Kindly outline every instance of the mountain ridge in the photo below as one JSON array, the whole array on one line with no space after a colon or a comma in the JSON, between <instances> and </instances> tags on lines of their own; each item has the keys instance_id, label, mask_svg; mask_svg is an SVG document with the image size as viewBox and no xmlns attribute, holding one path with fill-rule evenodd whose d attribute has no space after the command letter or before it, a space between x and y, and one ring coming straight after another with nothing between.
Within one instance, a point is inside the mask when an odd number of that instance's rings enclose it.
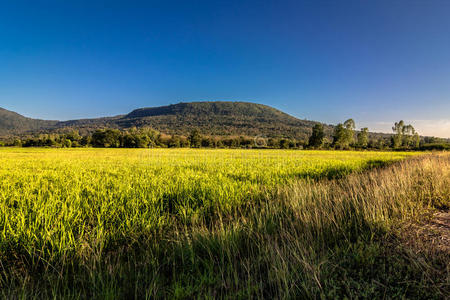
<instances>
[{"instance_id":1,"label":"mountain ridge","mask_svg":"<svg viewBox=\"0 0 450 300\"><path fill-rule=\"evenodd\" d=\"M47 128L51 127L58 123L58 121L50 120L45 120L29 118L12 111L5 109L0 107L0 134L20 134L26 132L30 132Z\"/></svg>"},{"instance_id":2,"label":"mountain ridge","mask_svg":"<svg viewBox=\"0 0 450 300\"><path fill-rule=\"evenodd\" d=\"M14 112L4 109L0 109L0 134L26 134L50 132L56 131L66 128L78 129L82 132L91 132L97 129L107 127L121 129L126 129L134 127L150 127L166 134L176 134L185 135L194 129L199 129L203 134L216 135L242 135L255 136L262 135L268 137L284 137L304 139L309 135L313 126L319 122L299 119L270 106L256 103L235 101L201 101L199 102L182 102L165 106L138 108L126 114L109 117L82 119L63 121L51 121L28 118ZM332 131L332 126L324 124L326 132Z\"/></svg>"}]
</instances>

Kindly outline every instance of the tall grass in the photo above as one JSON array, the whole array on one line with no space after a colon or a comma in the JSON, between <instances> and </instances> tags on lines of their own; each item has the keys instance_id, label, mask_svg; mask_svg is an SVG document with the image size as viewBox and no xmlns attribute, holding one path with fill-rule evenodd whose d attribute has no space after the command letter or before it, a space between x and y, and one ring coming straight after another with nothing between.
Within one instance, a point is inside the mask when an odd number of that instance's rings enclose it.
<instances>
[{"instance_id":1,"label":"tall grass","mask_svg":"<svg viewBox=\"0 0 450 300\"><path fill-rule=\"evenodd\" d=\"M444 297L448 290L448 258L444 255L430 259L427 254L413 255L397 238L402 232L403 224L414 222L435 207L449 207L449 155L425 156L398 162L389 167L362 172L369 168L394 162L409 155L401 153L381 153L266 151L188 151L160 152L157 156L135 150L75 151L33 150L30 152L3 152L1 173L0 198L2 216L0 220L0 272L2 295L6 297L123 298L259 298L376 297L384 295L411 297Z\"/></svg>"}]
</instances>

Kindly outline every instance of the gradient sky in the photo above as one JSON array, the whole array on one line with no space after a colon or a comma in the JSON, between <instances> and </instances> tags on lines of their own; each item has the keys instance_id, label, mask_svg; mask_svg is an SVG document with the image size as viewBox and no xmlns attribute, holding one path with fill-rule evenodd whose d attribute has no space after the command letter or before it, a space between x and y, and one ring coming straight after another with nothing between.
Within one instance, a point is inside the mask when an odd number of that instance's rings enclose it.
<instances>
[{"instance_id":1,"label":"gradient sky","mask_svg":"<svg viewBox=\"0 0 450 300\"><path fill-rule=\"evenodd\" d=\"M268 104L295 116L334 124L353 117L358 127L367 126L374 131L390 131L393 122L403 119L416 127L420 134L450 137L450 1L400 1L396 0L382 1L245 1L169 1L39 1L0 1L0 106L30 117L62 120L123 114L136 108L172 104L183 101L224 100L248 101Z\"/></svg>"}]
</instances>

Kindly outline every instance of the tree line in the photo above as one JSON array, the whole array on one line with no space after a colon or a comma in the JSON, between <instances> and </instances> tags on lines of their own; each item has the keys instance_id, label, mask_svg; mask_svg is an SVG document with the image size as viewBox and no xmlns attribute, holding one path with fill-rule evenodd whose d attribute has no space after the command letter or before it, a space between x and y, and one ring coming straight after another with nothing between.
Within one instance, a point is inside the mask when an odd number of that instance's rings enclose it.
<instances>
[{"instance_id":1,"label":"tree line","mask_svg":"<svg viewBox=\"0 0 450 300\"><path fill-rule=\"evenodd\" d=\"M342 150L347 149L366 149L371 148L384 149L388 148L397 149L420 149L421 145L429 144L426 138L422 140L411 124L406 125L403 120L396 122L392 128L394 134L388 139L369 139L369 131L367 127L361 128L361 130L356 132L355 129L355 123L353 119L347 119L344 123L340 123L335 126L331 143L327 144L322 124L316 124L313 128L313 132L309 139L309 146L313 148L319 149L324 147ZM445 144L445 142L442 138L439 142Z\"/></svg>"},{"instance_id":2,"label":"tree line","mask_svg":"<svg viewBox=\"0 0 450 300\"><path fill-rule=\"evenodd\" d=\"M150 128L133 128L123 131L111 128L99 129L90 134L80 135L77 130L67 130L61 133L40 134L36 136L16 138L0 142L0 146L45 147L65 148L76 147L123 148L151 148L155 147L164 148L252 148L293 149L334 149L338 150L361 149L406 149L425 150L438 149L443 150L450 149L450 144L444 139L426 137L422 139L411 124L407 124L403 121L396 122L392 128L393 133L390 137L380 136L371 136L367 127L355 131L355 123L353 119L349 119L335 126L331 139L325 135L323 124L318 123L314 125L308 140L299 140L287 138L274 138L239 136L210 136L202 135L198 129L193 129L188 136L176 135L166 135Z\"/></svg>"}]
</instances>

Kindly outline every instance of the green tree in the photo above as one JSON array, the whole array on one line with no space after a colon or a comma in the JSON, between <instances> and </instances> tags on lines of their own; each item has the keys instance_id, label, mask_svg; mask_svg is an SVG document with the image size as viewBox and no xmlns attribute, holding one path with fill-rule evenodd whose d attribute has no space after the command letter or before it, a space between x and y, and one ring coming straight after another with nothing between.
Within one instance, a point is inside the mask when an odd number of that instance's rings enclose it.
<instances>
[{"instance_id":1,"label":"green tree","mask_svg":"<svg viewBox=\"0 0 450 300\"><path fill-rule=\"evenodd\" d=\"M395 149L401 147L403 138L404 126L404 121L402 120L398 121L400 122L395 122L394 126L392 128L394 135L392 138L392 147Z\"/></svg>"},{"instance_id":2,"label":"green tree","mask_svg":"<svg viewBox=\"0 0 450 300\"><path fill-rule=\"evenodd\" d=\"M409 148L417 147L417 141L420 142L420 138L416 132L413 126L409 124L407 126L403 120L395 123L392 128L394 135L392 138L392 144L393 148L398 148L402 147Z\"/></svg>"},{"instance_id":3,"label":"green tree","mask_svg":"<svg viewBox=\"0 0 450 300\"><path fill-rule=\"evenodd\" d=\"M358 147L365 148L368 146L368 129L366 126L365 128L361 128L361 130L357 135L357 141Z\"/></svg>"},{"instance_id":4,"label":"green tree","mask_svg":"<svg viewBox=\"0 0 450 300\"><path fill-rule=\"evenodd\" d=\"M56 146L56 142L53 137L49 136L45 139L44 144L44 145L48 147L52 147Z\"/></svg>"},{"instance_id":5,"label":"green tree","mask_svg":"<svg viewBox=\"0 0 450 300\"><path fill-rule=\"evenodd\" d=\"M345 149L347 144L346 139L347 141L347 137L346 130L343 124L341 123L340 123L336 125L334 129L333 140L333 147L337 149Z\"/></svg>"},{"instance_id":6,"label":"green tree","mask_svg":"<svg viewBox=\"0 0 450 300\"><path fill-rule=\"evenodd\" d=\"M414 138L414 146L415 148L419 148L420 146L420 137L418 133L416 132L415 131Z\"/></svg>"},{"instance_id":7,"label":"green tree","mask_svg":"<svg viewBox=\"0 0 450 300\"><path fill-rule=\"evenodd\" d=\"M337 149L348 149L350 146L354 141L354 133L355 123L353 119L349 119L344 122L344 124L340 123L336 126L334 131L333 138L333 146Z\"/></svg>"},{"instance_id":8,"label":"green tree","mask_svg":"<svg viewBox=\"0 0 450 300\"><path fill-rule=\"evenodd\" d=\"M289 140L287 139L281 139L280 142L280 148L283 149L288 149L290 145Z\"/></svg>"},{"instance_id":9,"label":"green tree","mask_svg":"<svg viewBox=\"0 0 450 300\"><path fill-rule=\"evenodd\" d=\"M208 137L202 137L201 142L201 146L204 147L213 147L214 145L214 140L213 142L212 138Z\"/></svg>"},{"instance_id":10,"label":"green tree","mask_svg":"<svg viewBox=\"0 0 450 300\"><path fill-rule=\"evenodd\" d=\"M81 140L81 136L79 135L79 131L77 130L72 130L68 132L65 136L65 138L70 140L72 142L77 142Z\"/></svg>"},{"instance_id":11,"label":"green tree","mask_svg":"<svg viewBox=\"0 0 450 300\"><path fill-rule=\"evenodd\" d=\"M309 138L309 142L308 143L310 147L315 148L320 148L323 144L325 134L324 133L324 129L322 124L315 124L313 127L312 134Z\"/></svg>"},{"instance_id":12,"label":"green tree","mask_svg":"<svg viewBox=\"0 0 450 300\"><path fill-rule=\"evenodd\" d=\"M13 146L18 147L22 147L22 141L19 139L15 139L13 143Z\"/></svg>"},{"instance_id":13,"label":"green tree","mask_svg":"<svg viewBox=\"0 0 450 300\"><path fill-rule=\"evenodd\" d=\"M354 137L355 123L353 119L349 119L344 122L344 123L346 139L347 147L352 144L354 143Z\"/></svg>"},{"instance_id":14,"label":"green tree","mask_svg":"<svg viewBox=\"0 0 450 300\"><path fill-rule=\"evenodd\" d=\"M121 145L122 147L131 148L144 148L148 147L149 143L151 142L151 138L145 130L137 130L136 128L132 128L129 132L126 132L122 134L121 141Z\"/></svg>"},{"instance_id":15,"label":"green tree","mask_svg":"<svg viewBox=\"0 0 450 300\"><path fill-rule=\"evenodd\" d=\"M117 148L121 146L121 136L122 136L120 131L116 129L105 129L101 130L97 130L93 133L92 138L92 142L93 146L98 147L107 147Z\"/></svg>"},{"instance_id":16,"label":"green tree","mask_svg":"<svg viewBox=\"0 0 450 300\"><path fill-rule=\"evenodd\" d=\"M85 136L83 136L80 141L80 145L86 147L86 146L90 146L91 145L92 137L89 135Z\"/></svg>"},{"instance_id":17,"label":"green tree","mask_svg":"<svg viewBox=\"0 0 450 300\"><path fill-rule=\"evenodd\" d=\"M177 148L181 147L181 140L179 136L173 135L172 135L171 139L169 141L168 147L173 148Z\"/></svg>"},{"instance_id":18,"label":"green tree","mask_svg":"<svg viewBox=\"0 0 450 300\"><path fill-rule=\"evenodd\" d=\"M201 148L202 138L198 130L199 129L194 129L189 136L189 138L190 146L193 148Z\"/></svg>"},{"instance_id":19,"label":"green tree","mask_svg":"<svg viewBox=\"0 0 450 300\"><path fill-rule=\"evenodd\" d=\"M62 143L62 147L64 148L68 148L72 147L72 141L69 139L64 139Z\"/></svg>"},{"instance_id":20,"label":"green tree","mask_svg":"<svg viewBox=\"0 0 450 300\"><path fill-rule=\"evenodd\" d=\"M410 147L414 147L414 140L413 138L415 134L415 130L413 126L411 125L405 125L402 129L402 135L403 137L402 142L403 146L408 148Z\"/></svg>"}]
</instances>

